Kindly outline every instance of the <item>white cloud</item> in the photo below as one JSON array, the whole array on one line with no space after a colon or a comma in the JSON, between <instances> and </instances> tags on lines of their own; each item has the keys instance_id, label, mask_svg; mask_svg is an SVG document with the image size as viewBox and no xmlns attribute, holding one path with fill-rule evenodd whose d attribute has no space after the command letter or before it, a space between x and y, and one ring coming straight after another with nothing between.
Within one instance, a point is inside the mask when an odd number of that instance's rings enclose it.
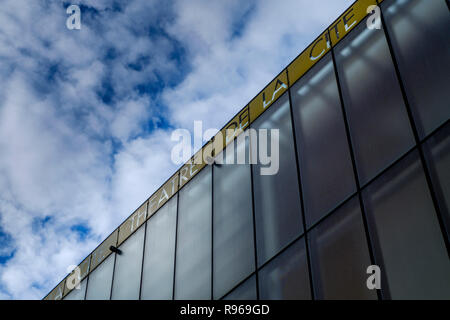
<instances>
[{"instance_id":1,"label":"white cloud","mask_svg":"<svg viewBox=\"0 0 450 320\"><path fill-rule=\"evenodd\" d=\"M171 2L131 0L121 4L121 11L113 10L113 0L88 0L72 1L98 10L96 14L82 11L82 30L70 31L65 28L66 13L60 2L16 0L3 0L0 9L0 230L10 235L10 241L1 248L0 254L15 252L13 257L0 267L0 298L40 298L59 282L65 274L67 265L76 264L171 175L177 167L170 161L170 131L160 124L191 129L195 120L204 120L204 129L211 127L220 128L334 19L351 1L325 1L285 0L245 1L175 0ZM162 91L155 94L141 92L139 87L148 85ZM89 232L83 236L72 226L85 226ZM180 47L185 50L182 63L178 60ZM176 87L166 86L178 79Z\"/></svg>"},{"instance_id":2,"label":"white cloud","mask_svg":"<svg viewBox=\"0 0 450 320\"><path fill-rule=\"evenodd\" d=\"M187 2L180 0L176 2L178 19L169 29L172 35L181 41L188 39L185 43L192 55L193 70L181 84L164 92L164 98L168 106L173 112L173 119L179 126L188 127L196 119L206 119L206 126L221 128L225 123L225 119L229 119L243 107L271 80L331 23L353 1L311 1L305 0L265 1L247 2L248 7L242 5L242 1L213 1L205 7L205 1L200 0ZM240 36L230 37L238 19L248 19L238 31Z\"/></svg>"},{"instance_id":3,"label":"white cloud","mask_svg":"<svg viewBox=\"0 0 450 320\"><path fill-rule=\"evenodd\" d=\"M127 217L135 209L169 178L176 170L178 167L171 162L170 151L169 147L172 143L168 132L159 129L150 136L146 138L138 138L126 144L124 150L115 157L115 170L112 183L113 187L113 198L116 199L116 205L123 214Z\"/></svg>"},{"instance_id":4,"label":"white cloud","mask_svg":"<svg viewBox=\"0 0 450 320\"><path fill-rule=\"evenodd\" d=\"M111 126L111 131L112 135L120 139L120 140L127 141L131 136L139 134L142 130L142 125L149 117L150 111L149 105L149 101L148 97L144 96L145 97L140 97L133 100L124 101L119 104L112 123Z\"/></svg>"},{"instance_id":5,"label":"white cloud","mask_svg":"<svg viewBox=\"0 0 450 320\"><path fill-rule=\"evenodd\" d=\"M134 86L153 81L155 72L164 72L173 67L166 57L172 49L168 41L150 39L128 28L132 22L124 13L102 12L101 28L107 30L100 38L89 24L84 24L80 32L68 31L65 27L65 9L56 2L5 1L0 8L0 20L8 22L0 32L0 77L2 84L0 92L0 230L9 235L11 240L0 252L14 253L13 257L0 267L0 291L3 298L40 298L64 276L67 266L78 263L87 254L130 213L131 208L144 200L174 169L162 166L166 171L151 170L150 161L162 161L158 154L140 159L142 167L131 165L133 148L140 140L145 146L146 138L128 141L132 137L141 134L144 122L150 121L155 112L151 107L149 97L136 93ZM130 69L129 64L146 55L150 61L144 64L142 70ZM122 168L140 171L145 179L132 181ZM145 152L150 154L155 148L151 144L159 135L149 135ZM108 86L110 101L104 102L98 93L104 89ZM123 141L124 147L116 151L111 147L114 140ZM147 1L134 1L129 7L148 6ZM89 231L85 236L71 227L79 225ZM115 58L104 59L109 49L114 51ZM137 178L140 174L130 171L129 175Z\"/></svg>"}]
</instances>

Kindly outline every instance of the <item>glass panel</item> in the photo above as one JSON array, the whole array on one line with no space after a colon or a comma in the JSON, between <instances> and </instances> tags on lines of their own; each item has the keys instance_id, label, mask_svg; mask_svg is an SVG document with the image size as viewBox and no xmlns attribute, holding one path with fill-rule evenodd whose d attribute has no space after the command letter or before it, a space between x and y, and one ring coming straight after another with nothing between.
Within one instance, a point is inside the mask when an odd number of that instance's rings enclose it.
<instances>
[{"instance_id":1,"label":"glass panel","mask_svg":"<svg viewBox=\"0 0 450 320\"><path fill-rule=\"evenodd\" d=\"M380 248L378 254L382 255L386 275L392 299L450 299L450 263L443 238L417 152L415 151L393 167L362 192L371 228L378 234L379 243L376 248Z\"/></svg>"},{"instance_id":2,"label":"glass panel","mask_svg":"<svg viewBox=\"0 0 450 320\"><path fill-rule=\"evenodd\" d=\"M303 237L273 260L268 263L259 273L259 277L260 299L265 300L293 300L298 299L300 300L311 299L305 244Z\"/></svg>"},{"instance_id":3,"label":"glass panel","mask_svg":"<svg viewBox=\"0 0 450 320\"><path fill-rule=\"evenodd\" d=\"M449 210L450 206L450 122L426 142L424 146L425 154L427 158L428 167L430 171L433 184L438 200L441 213L443 216L447 231L447 237L450 229L450 214Z\"/></svg>"},{"instance_id":4,"label":"glass panel","mask_svg":"<svg viewBox=\"0 0 450 320\"><path fill-rule=\"evenodd\" d=\"M303 232L297 174L295 152L293 146L293 138L289 102L287 92L252 124L253 129L279 129L279 169L276 175L262 175L260 169L265 166L260 163L253 165L254 191L256 226L257 245L258 267L264 263L297 237ZM267 136L268 154L272 153L270 144L271 134L269 130Z\"/></svg>"},{"instance_id":5,"label":"glass panel","mask_svg":"<svg viewBox=\"0 0 450 320\"><path fill-rule=\"evenodd\" d=\"M367 268L371 264L359 202L357 197L353 197L350 201L333 213L312 230L309 238L312 268L313 270L314 288L317 299L377 299L376 291L367 289L366 282L368 276L366 272Z\"/></svg>"},{"instance_id":6,"label":"glass panel","mask_svg":"<svg viewBox=\"0 0 450 320\"><path fill-rule=\"evenodd\" d=\"M394 1L384 1L382 8L389 33L391 37L396 56L409 101L420 136L423 137L450 118L450 83L449 79L450 69L450 38L448 32L450 28L450 21L448 8L444 0L431 1L417 0L396 0Z\"/></svg>"},{"instance_id":7,"label":"glass panel","mask_svg":"<svg viewBox=\"0 0 450 320\"><path fill-rule=\"evenodd\" d=\"M102 262L89 276L88 284L87 289L86 300L108 300L110 299L112 279L114 264L115 254L112 254Z\"/></svg>"},{"instance_id":8,"label":"glass panel","mask_svg":"<svg viewBox=\"0 0 450 320\"><path fill-rule=\"evenodd\" d=\"M141 299L149 299L172 300L175 245L176 222L177 204L177 195L175 195L147 221L147 226L142 286Z\"/></svg>"},{"instance_id":9,"label":"glass panel","mask_svg":"<svg viewBox=\"0 0 450 320\"><path fill-rule=\"evenodd\" d=\"M331 55L328 54L291 88L291 93L293 106L301 174L307 225L310 226L316 222L352 193L356 191L354 176L338 90Z\"/></svg>"},{"instance_id":10,"label":"glass panel","mask_svg":"<svg viewBox=\"0 0 450 320\"><path fill-rule=\"evenodd\" d=\"M211 166L207 166L194 178L179 191L179 210L176 261L175 294L176 299L211 299L211 252L212 240L211 233L212 187Z\"/></svg>"},{"instance_id":11,"label":"glass panel","mask_svg":"<svg viewBox=\"0 0 450 320\"><path fill-rule=\"evenodd\" d=\"M123 252L118 256L117 254L114 275L112 295L112 300L138 300L139 298L143 249L145 231L144 227L142 227L129 237L119 248Z\"/></svg>"},{"instance_id":12,"label":"glass panel","mask_svg":"<svg viewBox=\"0 0 450 320\"><path fill-rule=\"evenodd\" d=\"M345 107L347 112L358 172L361 184L363 185L414 145L414 140L398 81L383 30L368 29L364 20L336 46L336 59Z\"/></svg>"},{"instance_id":13,"label":"glass panel","mask_svg":"<svg viewBox=\"0 0 450 320\"><path fill-rule=\"evenodd\" d=\"M64 297L64 300L84 300L85 298L86 288L87 278L80 282L80 290L74 289L68 294Z\"/></svg>"},{"instance_id":14,"label":"glass panel","mask_svg":"<svg viewBox=\"0 0 450 320\"><path fill-rule=\"evenodd\" d=\"M214 227L214 236L213 281L214 299L220 298L255 270L252 203L251 184L251 175L249 161L244 164L224 164L214 165L214 209L213 213ZM231 144L224 152L224 159L234 160L233 163L237 163L237 152L245 152L248 156L248 139L244 142Z\"/></svg>"},{"instance_id":15,"label":"glass panel","mask_svg":"<svg viewBox=\"0 0 450 320\"><path fill-rule=\"evenodd\" d=\"M243 283L241 284L230 293L223 298L223 300L256 300L257 298L256 285L256 277L253 275Z\"/></svg>"},{"instance_id":16,"label":"glass panel","mask_svg":"<svg viewBox=\"0 0 450 320\"><path fill-rule=\"evenodd\" d=\"M113 231L113 233L106 239L92 252L91 257L90 265L90 269L93 270L107 258L112 253L110 249L109 250L110 246L117 246L118 232L118 228Z\"/></svg>"}]
</instances>

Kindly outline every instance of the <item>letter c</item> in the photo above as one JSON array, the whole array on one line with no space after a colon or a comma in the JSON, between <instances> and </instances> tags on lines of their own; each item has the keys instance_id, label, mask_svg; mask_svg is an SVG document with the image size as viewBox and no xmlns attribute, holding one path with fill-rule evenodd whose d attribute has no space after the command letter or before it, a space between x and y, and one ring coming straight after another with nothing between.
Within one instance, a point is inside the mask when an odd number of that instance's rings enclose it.
<instances>
[{"instance_id":1,"label":"letter c","mask_svg":"<svg viewBox=\"0 0 450 320\"><path fill-rule=\"evenodd\" d=\"M318 41L314 43L313 47L311 48L310 55L310 59L314 61L315 60L319 59L325 52L325 50L324 48L318 56L313 56L313 52L317 44L321 42L322 40L323 42L323 37L318 40Z\"/></svg>"}]
</instances>

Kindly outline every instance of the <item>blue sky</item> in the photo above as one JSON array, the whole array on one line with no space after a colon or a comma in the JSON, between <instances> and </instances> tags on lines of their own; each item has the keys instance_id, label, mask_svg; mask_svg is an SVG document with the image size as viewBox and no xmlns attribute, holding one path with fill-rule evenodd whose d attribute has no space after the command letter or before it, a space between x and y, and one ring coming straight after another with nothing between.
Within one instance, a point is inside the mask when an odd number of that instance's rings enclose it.
<instances>
[{"instance_id":1,"label":"blue sky","mask_svg":"<svg viewBox=\"0 0 450 320\"><path fill-rule=\"evenodd\" d=\"M40 299L66 275L68 266L78 263L176 170L177 166L170 161L170 152L175 143L169 139L174 128L193 129L193 120L203 120L203 128L220 128L255 95L344 10L353 2L349 0L282 0L179 0L165 1L143 0L87 0L83 1L19 0L3 0L0 9L0 299ZM66 25L66 8L71 4L81 5L81 30L67 30Z\"/></svg>"}]
</instances>

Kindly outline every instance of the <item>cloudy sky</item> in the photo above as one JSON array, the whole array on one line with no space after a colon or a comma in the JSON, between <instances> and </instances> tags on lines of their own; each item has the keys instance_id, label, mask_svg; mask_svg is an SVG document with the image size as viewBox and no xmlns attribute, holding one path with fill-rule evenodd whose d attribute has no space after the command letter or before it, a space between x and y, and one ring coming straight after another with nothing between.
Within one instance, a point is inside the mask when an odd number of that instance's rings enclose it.
<instances>
[{"instance_id":1,"label":"cloudy sky","mask_svg":"<svg viewBox=\"0 0 450 320\"><path fill-rule=\"evenodd\" d=\"M193 120L202 120L204 128L220 128L254 96L344 10L353 0L110 0L2 0L0 7L0 299L40 299L65 276L69 265L77 264L178 168L170 159L171 148L176 144L170 140L172 130L179 128L193 129ZM67 30L66 25L66 8L71 4L81 5L81 30Z\"/></svg>"}]
</instances>

